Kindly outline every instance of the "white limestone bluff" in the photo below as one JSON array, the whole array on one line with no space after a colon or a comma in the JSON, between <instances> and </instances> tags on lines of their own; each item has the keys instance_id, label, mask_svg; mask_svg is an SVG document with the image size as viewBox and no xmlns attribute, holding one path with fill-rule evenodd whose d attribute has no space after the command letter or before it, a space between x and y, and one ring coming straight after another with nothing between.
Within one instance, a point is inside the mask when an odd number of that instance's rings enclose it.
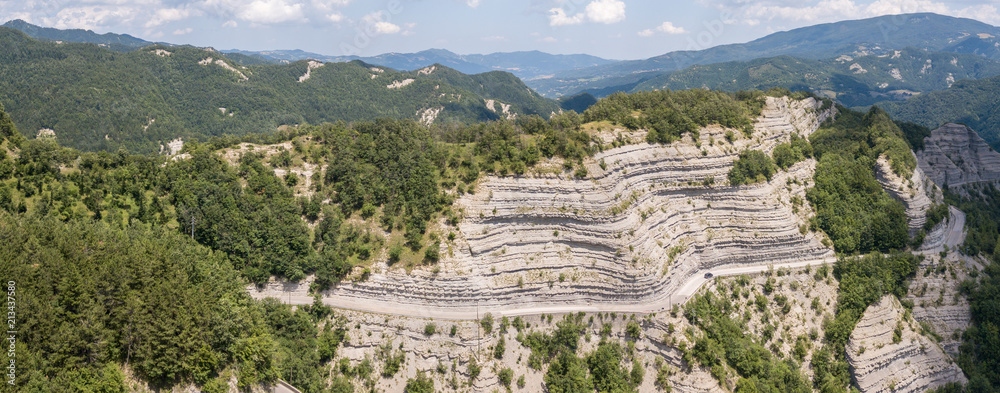
<instances>
[{"instance_id":1,"label":"white limestone bluff","mask_svg":"<svg viewBox=\"0 0 1000 393\"><path fill-rule=\"evenodd\" d=\"M922 392L952 382L967 383L967 379L959 368L934 341L918 333L921 328L912 318L908 318L896 296L889 295L882 298L879 302L868 307L852 334L846 349L846 357L851 368L853 381L861 392L896 393Z\"/></svg>"},{"instance_id":2,"label":"white limestone bluff","mask_svg":"<svg viewBox=\"0 0 1000 393\"><path fill-rule=\"evenodd\" d=\"M307 68L305 74L299 77L298 82L302 83L311 78L311 70L323 67L324 63L314 60L310 60L307 64Z\"/></svg>"},{"instance_id":3,"label":"white limestone bluff","mask_svg":"<svg viewBox=\"0 0 1000 393\"><path fill-rule=\"evenodd\" d=\"M238 70L225 61L221 59L213 59L212 57L208 57L198 62L199 66L200 65L206 66L214 63L218 66L235 73L241 80L246 81L250 79L242 72Z\"/></svg>"},{"instance_id":4,"label":"white limestone bluff","mask_svg":"<svg viewBox=\"0 0 1000 393\"><path fill-rule=\"evenodd\" d=\"M964 185L970 183L1000 181L1000 154L995 151L973 130L966 126L952 123L948 123L932 131L930 136L925 139L925 148L917 152L918 164L927 176L938 185L952 187Z\"/></svg>"},{"instance_id":5,"label":"white limestone bluff","mask_svg":"<svg viewBox=\"0 0 1000 393\"><path fill-rule=\"evenodd\" d=\"M400 81L394 81L393 83L386 86L389 89L400 89L411 84L411 83L415 82L415 79L410 78Z\"/></svg>"},{"instance_id":6,"label":"white limestone bluff","mask_svg":"<svg viewBox=\"0 0 1000 393\"><path fill-rule=\"evenodd\" d=\"M926 221L926 213L934 204L943 202L943 194L939 187L928 178L921 167L917 165L909 179L903 179L892 171L890 160L884 155L879 157L876 167L876 177L886 191L893 197L902 202L906 210L909 228L908 232L912 236L918 232L924 225Z\"/></svg>"},{"instance_id":7,"label":"white limestone bluff","mask_svg":"<svg viewBox=\"0 0 1000 393\"><path fill-rule=\"evenodd\" d=\"M583 163L592 176L582 180L554 173L522 177L487 177L472 194L457 200L455 208L465 211L454 240L442 243L443 256L440 272L416 270L410 273L388 267L384 261L374 264L369 280L341 284L323 293L324 302L338 307L393 313L428 310L474 313L478 303L497 312L534 307L624 305L641 309L662 303L663 307L688 279L722 267L764 267L776 263L821 260L833 257L833 251L821 243L822 235L804 231L811 210L804 195L814 173L816 160L806 160L775 176L770 182L740 187L728 186L726 176L742 149L759 149L769 153L777 144L788 141L792 132L807 136L836 111L832 108L821 111L821 103L811 98L796 102L786 98L769 98L751 138L739 138L731 145L723 141L726 130L715 125L700 130L700 149L690 137L669 145L632 144L600 152ZM311 278L300 283L273 282L260 289L250 285L248 289L254 297L305 296ZM793 198L805 205L793 207Z\"/></svg>"}]
</instances>

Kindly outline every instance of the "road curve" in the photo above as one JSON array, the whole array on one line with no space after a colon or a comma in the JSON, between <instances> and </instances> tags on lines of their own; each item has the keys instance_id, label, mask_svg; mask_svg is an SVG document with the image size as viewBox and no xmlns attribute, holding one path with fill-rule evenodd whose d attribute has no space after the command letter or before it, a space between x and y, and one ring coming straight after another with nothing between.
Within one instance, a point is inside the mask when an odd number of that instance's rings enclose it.
<instances>
[{"instance_id":1,"label":"road curve","mask_svg":"<svg viewBox=\"0 0 1000 393\"><path fill-rule=\"evenodd\" d=\"M602 312L647 313L669 310L674 304L682 304L710 279L703 277L710 272L716 277L761 273L770 269L788 268L793 269L832 263L837 259L831 257L824 259L818 259L777 264L702 270L698 271L673 293L651 302L636 304L609 304L605 303L593 304L588 302L551 306L495 309L484 305L475 309L456 310L446 307L386 304L386 303L337 298L322 298L323 303L334 308L373 313L418 318L424 318L442 320L474 320L486 313L491 313L496 316L516 316L581 312ZM296 305L312 305L315 299L311 296L288 296L274 297L287 304Z\"/></svg>"},{"instance_id":2,"label":"road curve","mask_svg":"<svg viewBox=\"0 0 1000 393\"><path fill-rule=\"evenodd\" d=\"M760 273L772 269L788 268L795 269L834 263L835 256L822 259L816 259L768 265L762 265L700 270L690 277L675 292L654 301L637 304L616 304L583 302L554 306L533 306L497 309L486 305L457 310L449 307L389 304L375 301L338 298L322 298L323 303L334 308L406 317L445 320L475 320L487 312L499 316L516 316L581 312L602 312L649 313L669 310L675 304L683 304L692 296L709 280L705 278L705 273L711 272L714 277L718 277ZM965 237L965 214L955 207L950 207L947 232L943 244L952 250L962 244ZM294 305L308 305L314 302L313 296L298 296L286 295L277 297L281 302ZM920 253L926 255L935 254L943 250L944 246L940 246ZM254 294L255 298L274 297Z\"/></svg>"}]
</instances>

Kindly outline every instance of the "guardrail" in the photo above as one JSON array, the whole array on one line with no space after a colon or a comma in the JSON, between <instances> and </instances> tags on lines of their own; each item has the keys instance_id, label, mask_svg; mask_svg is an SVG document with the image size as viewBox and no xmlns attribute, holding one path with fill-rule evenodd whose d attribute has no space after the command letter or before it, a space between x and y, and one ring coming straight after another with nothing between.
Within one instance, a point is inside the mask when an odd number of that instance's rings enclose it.
<instances>
[{"instance_id":1,"label":"guardrail","mask_svg":"<svg viewBox=\"0 0 1000 393\"><path fill-rule=\"evenodd\" d=\"M293 386L282 380L278 379L275 385L272 389L273 393L303 393Z\"/></svg>"}]
</instances>

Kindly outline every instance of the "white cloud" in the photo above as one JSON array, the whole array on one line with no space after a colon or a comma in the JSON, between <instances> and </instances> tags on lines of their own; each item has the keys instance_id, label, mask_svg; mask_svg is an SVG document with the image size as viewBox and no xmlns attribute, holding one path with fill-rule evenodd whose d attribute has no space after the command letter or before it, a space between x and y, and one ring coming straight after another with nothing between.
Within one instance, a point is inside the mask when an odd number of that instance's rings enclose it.
<instances>
[{"instance_id":1,"label":"white cloud","mask_svg":"<svg viewBox=\"0 0 1000 393\"><path fill-rule=\"evenodd\" d=\"M660 32L673 35L678 34L682 34L686 32L683 27L675 27L672 23L668 21L655 28L651 29L642 30L637 34L643 37L648 37L653 35L657 32Z\"/></svg>"},{"instance_id":2,"label":"white cloud","mask_svg":"<svg viewBox=\"0 0 1000 393\"><path fill-rule=\"evenodd\" d=\"M401 35L406 36L411 36L415 34L416 33L412 30L418 25L415 23L405 23L403 26L404 29Z\"/></svg>"},{"instance_id":3,"label":"white cloud","mask_svg":"<svg viewBox=\"0 0 1000 393\"><path fill-rule=\"evenodd\" d=\"M241 19L254 23L265 24L280 23L304 19L303 4L290 4L284 0L255 0L244 8L238 12L237 16Z\"/></svg>"},{"instance_id":4,"label":"white cloud","mask_svg":"<svg viewBox=\"0 0 1000 393\"><path fill-rule=\"evenodd\" d=\"M565 8L553 8L549 10L549 24L554 27L580 24L586 21L597 23L610 24L617 23L625 20L626 14L625 10L626 6L624 2L620 0L594 0L587 4L583 12L571 16Z\"/></svg>"},{"instance_id":5,"label":"white cloud","mask_svg":"<svg viewBox=\"0 0 1000 393\"><path fill-rule=\"evenodd\" d=\"M93 30L112 25L121 24L129 24L136 20L140 13L136 8L128 7L118 7L90 6L86 7L64 8L57 13L54 18L43 17L41 23L50 26L60 29L72 29L76 28Z\"/></svg>"},{"instance_id":6,"label":"white cloud","mask_svg":"<svg viewBox=\"0 0 1000 393\"><path fill-rule=\"evenodd\" d=\"M185 19L195 14L196 13L189 9L171 8L164 8L156 11L150 20L145 25L146 28L158 26L163 24L180 20Z\"/></svg>"},{"instance_id":7,"label":"white cloud","mask_svg":"<svg viewBox=\"0 0 1000 393\"><path fill-rule=\"evenodd\" d=\"M507 41L507 38L503 36L499 35L494 35L496 36L492 36L484 37L482 39L483 41L494 42L503 42Z\"/></svg>"},{"instance_id":8,"label":"white cloud","mask_svg":"<svg viewBox=\"0 0 1000 393\"><path fill-rule=\"evenodd\" d=\"M711 1L712 5L731 14L739 23L754 26L766 21L781 20L811 24L907 13L930 12L946 15L970 18L993 24L1000 23L1000 13L995 5L983 4L959 8L952 5L963 3L928 0L879 0L869 3L852 0L821 0L817 1L777 0L753 1L739 0ZM702 4L709 4L706 0Z\"/></svg>"},{"instance_id":9,"label":"white cloud","mask_svg":"<svg viewBox=\"0 0 1000 393\"><path fill-rule=\"evenodd\" d=\"M466 3L469 7L476 8L481 4L481 0L467 0Z\"/></svg>"},{"instance_id":10,"label":"white cloud","mask_svg":"<svg viewBox=\"0 0 1000 393\"><path fill-rule=\"evenodd\" d=\"M239 26L238 25L237 22L233 20L230 20L222 24L223 27L231 28L235 28Z\"/></svg>"},{"instance_id":11,"label":"white cloud","mask_svg":"<svg viewBox=\"0 0 1000 393\"><path fill-rule=\"evenodd\" d=\"M365 30L370 31L372 35L377 34L381 35L384 34L395 34L401 32L402 28L398 25L394 24L389 21L391 18L381 11L378 11L364 16L362 20L365 25Z\"/></svg>"},{"instance_id":12,"label":"white cloud","mask_svg":"<svg viewBox=\"0 0 1000 393\"><path fill-rule=\"evenodd\" d=\"M548 36L539 40L540 42L547 43L556 43L559 41L555 38L550 36Z\"/></svg>"},{"instance_id":13,"label":"white cloud","mask_svg":"<svg viewBox=\"0 0 1000 393\"><path fill-rule=\"evenodd\" d=\"M189 28L179 29L174 31L173 34L174 35L183 35L188 34L194 31L193 28L187 27Z\"/></svg>"},{"instance_id":14,"label":"white cloud","mask_svg":"<svg viewBox=\"0 0 1000 393\"><path fill-rule=\"evenodd\" d=\"M551 26L558 26L573 25L582 23L584 18L584 14L578 14L570 18L563 9L559 8L554 8L549 11L549 21Z\"/></svg>"},{"instance_id":15,"label":"white cloud","mask_svg":"<svg viewBox=\"0 0 1000 393\"><path fill-rule=\"evenodd\" d=\"M326 16L326 19L332 22L337 23L341 22L344 18L343 14L339 12L334 12Z\"/></svg>"},{"instance_id":16,"label":"white cloud","mask_svg":"<svg viewBox=\"0 0 1000 393\"><path fill-rule=\"evenodd\" d=\"M624 2L620 0L595 0L587 5L585 11L589 20L596 23L611 24L620 22L624 20L626 16L625 10L626 6Z\"/></svg>"},{"instance_id":17,"label":"white cloud","mask_svg":"<svg viewBox=\"0 0 1000 393\"><path fill-rule=\"evenodd\" d=\"M350 4L352 0L312 0L311 4L315 8L319 10L325 11L329 11L337 8L341 8Z\"/></svg>"}]
</instances>

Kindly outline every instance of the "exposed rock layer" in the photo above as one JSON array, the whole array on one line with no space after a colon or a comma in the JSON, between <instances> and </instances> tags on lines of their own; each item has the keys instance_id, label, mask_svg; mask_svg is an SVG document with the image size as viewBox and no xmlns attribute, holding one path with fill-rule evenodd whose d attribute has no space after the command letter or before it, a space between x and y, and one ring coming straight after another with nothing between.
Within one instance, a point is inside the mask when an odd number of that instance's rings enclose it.
<instances>
[{"instance_id":1,"label":"exposed rock layer","mask_svg":"<svg viewBox=\"0 0 1000 393\"><path fill-rule=\"evenodd\" d=\"M952 187L977 182L1000 181L1000 154L991 149L987 143L974 131L968 127L963 125L948 123L932 131L930 136L925 139L925 149L917 152L918 164L928 177L940 186L946 186Z\"/></svg>"},{"instance_id":2,"label":"exposed rock layer","mask_svg":"<svg viewBox=\"0 0 1000 393\"><path fill-rule=\"evenodd\" d=\"M877 179L891 196L904 204L908 218L909 233L912 237L925 225L927 217L926 212L935 203L939 203L942 199L942 194L939 188L924 174L924 170L920 167L915 168L909 179L904 179L892 171L890 162L884 155L877 160L876 171Z\"/></svg>"},{"instance_id":3,"label":"exposed rock layer","mask_svg":"<svg viewBox=\"0 0 1000 393\"><path fill-rule=\"evenodd\" d=\"M561 305L644 304L663 302L688 278L717 267L762 266L776 263L831 257L832 251L821 244L819 236L804 230L811 209L803 194L814 173L815 161L810 159L776 175L770 182L738 187L727 186L726 176L741 150L758 149L769 153L777 144L787 141L792 133L810 134L833 112L819 112L820 103L810 98L799 102L770 97L751 139L739 138L732 145L723 141L726 130L719 127L704 128L697 144L689 139L669 145L628 145L599 153L585 164L592 178L581 181L559 173L529 177L490 177L481 183L474 194L455 202L465 213L455 241L441 244L445 255L439 274L419 269L409 273L377 264L368 280L344 284L324 293L329 303L379 303L397 307L475 310L478 305L494 310ZM304 286L274 282L263 289L250 288L253 295L283 297L289 291L305 292Z\"/></svg>"},{"instance_id":4,"label":"exposed rock layer","mask_svg":"<svg viewBox=\"0 0 1000 393\"><path fill-rule=\"evenodd\" d=\"M897 393L922 392L950 382L967 383L966 377L937 344L914 330L920 328L910 319L905 319L904 310L895 296L889 295L868 308L852 333L846 351L854 382L861 392L893 392Z\"/></svg>"}]
</instances>

